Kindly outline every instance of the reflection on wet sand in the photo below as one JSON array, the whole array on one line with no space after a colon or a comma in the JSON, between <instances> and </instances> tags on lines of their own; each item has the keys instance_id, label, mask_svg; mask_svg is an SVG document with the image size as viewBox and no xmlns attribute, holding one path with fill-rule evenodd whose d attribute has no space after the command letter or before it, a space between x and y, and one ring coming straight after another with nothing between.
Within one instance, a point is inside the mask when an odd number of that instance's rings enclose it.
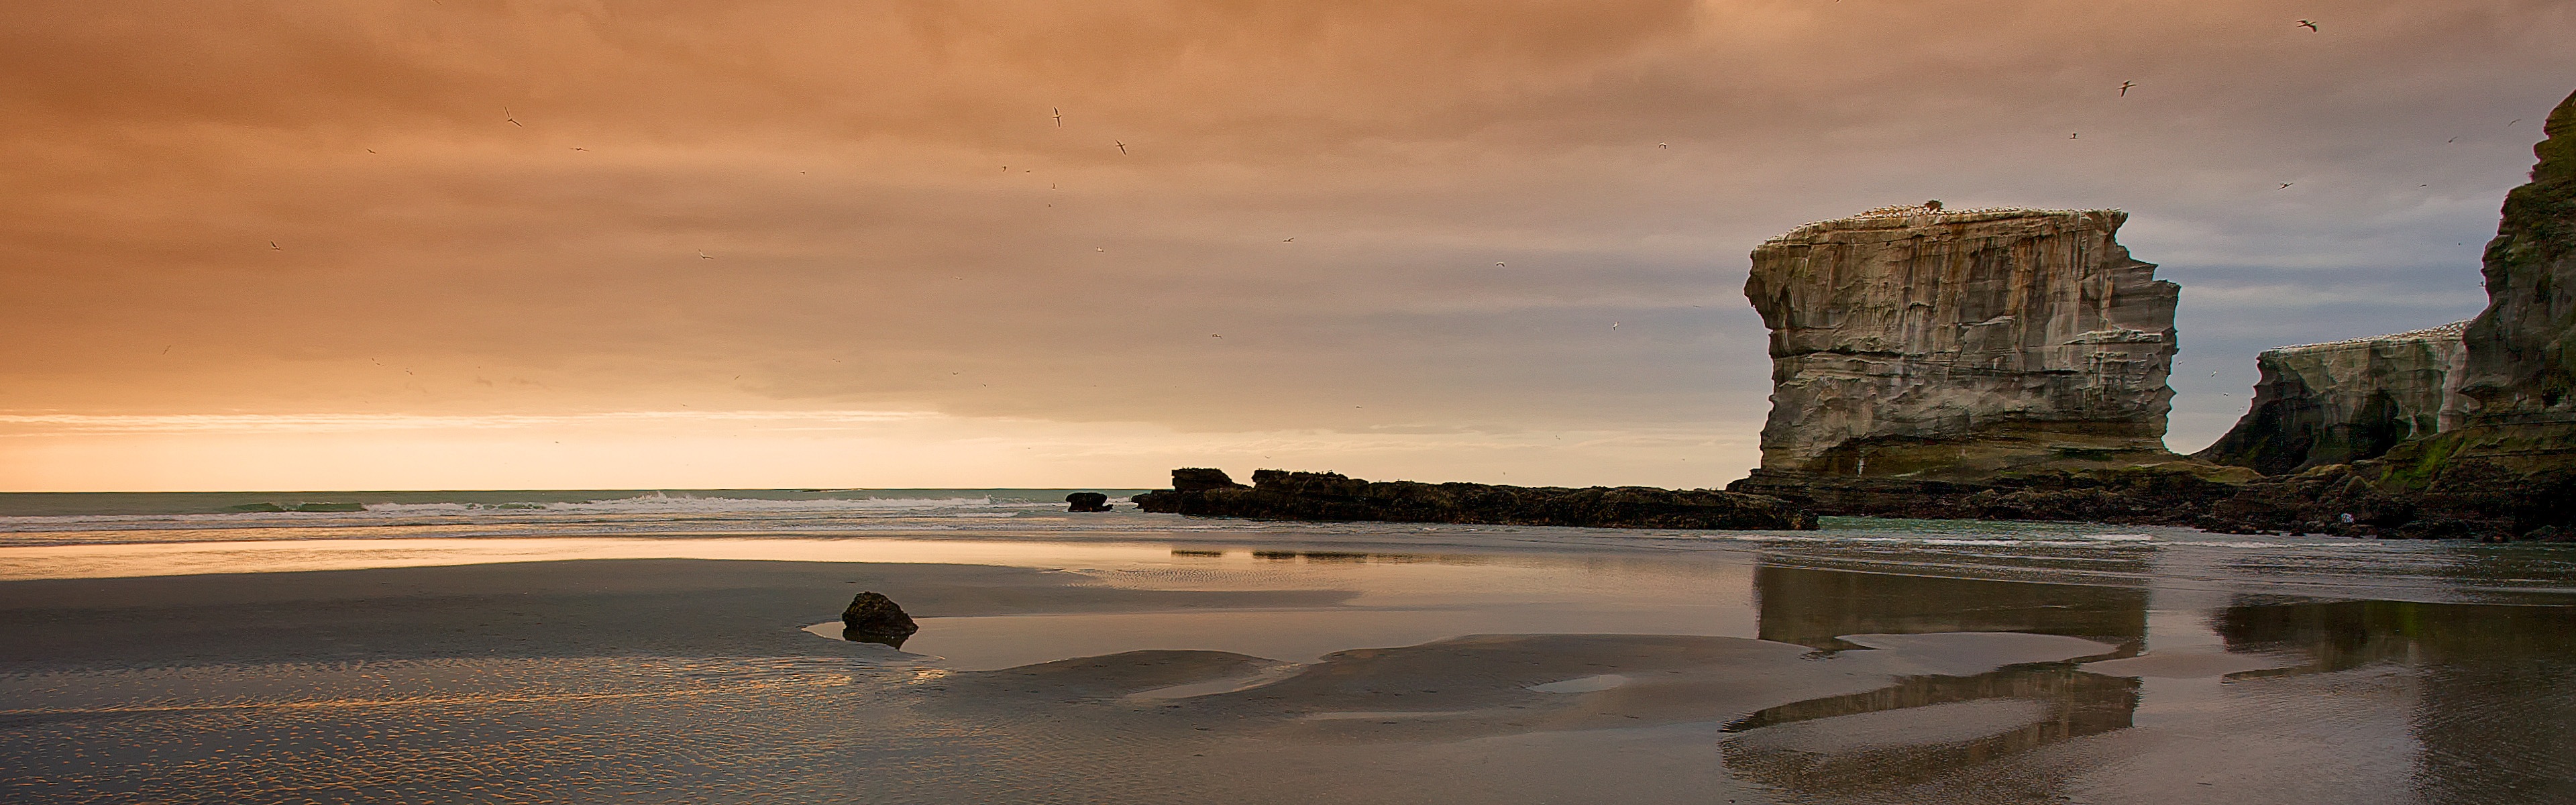
<instances>
[{"instance_id":1,"label":"reflection on wet sand","mask_svg":"<svg viewBox=\"0 0 2576 805\"><path fill-rule=\"evenodd\" d=\"M2576 746L2576 608L2378 601L2290 602L2243 597L2215 617L2215 626L2232 651L2288 650L2305 653L2312 661L2302 667L2233 674L2239 680L2353 671L2379 666L2420 668L2425 680L2410 718L2413 736L2423 745L2415 757L2414 780L2427 802L2576 802L2576 759L2566 750Z\"/></svg>"},{"instance_id":2,"label":"reflection on wet sand","mask_svg":"<svg viewBox=\"0 0 2576 805\"><path fill-rule=\"evenodd\" d=\"M2565 608L2301 601L2186 589L1946 578L1960 553L1919 552L1912 575L1822 569L1811 554L1755 563L1644 555L1413 552L1275 543L1217 548L896 542L898 564L624 560L207 576L0 582L0 758L0 787L12 802L362 800L596 801L634 796L732 801L1513 802L2576 802L2576 613ZM924 617L911 655L851 642L842 622L818 623L854 590L887 590ZM671 542L669 549L858 555L870 545ZM2100 566L2128 566L2140 551L2115 545ZM2289 674L2220 674L2288 664Z\"/></svg>"},{"instance_id":3,"label":"reflection on wet sand","mask_svg":"<svg viewBox=\"0 0 2576 805\"><path fill-rule=\"evenodd\" d=\"M1855 635L1957 632L2011 632L2079 637L2119 647L2101 657L2020 665L1968 676L1914 675L1869 692L1817 698L1765 709L1726 725L1723 747L1727 768L1741 778L1808 794L1842 794L1912 785L2056 742L2127 728L2139 703L2139 680L2078 671L2080 660L2133 656L2145 641L2148 591L2133 588L2003 582L1784 567L1765 563L1754 572L1762 639L1808 646L1832 653L1869 649L1848 638ZM1934 725L1957 725L1964 711L1987 714L1990 722L1963 735ZM1917 740L1888 739L1912 732Z\"/></svg>"},{"instance_id":4,"label":"reflection on wet sand","mask_svg":"<svg viewBox=\"0 0 2576 805\"><path fill-rule=\"evenodd\" d=\"M2020 632L2085 638L2121 645L2133 653L2145 635L2148 591L2142 588L1995 581L1789 567L1765 561L1754 570L1754 591L1759 603L1759 638L1831 650L1851 647L1838 637L1856 634L1908 634L1942 632Z\"/></svg>"}]
</instances>

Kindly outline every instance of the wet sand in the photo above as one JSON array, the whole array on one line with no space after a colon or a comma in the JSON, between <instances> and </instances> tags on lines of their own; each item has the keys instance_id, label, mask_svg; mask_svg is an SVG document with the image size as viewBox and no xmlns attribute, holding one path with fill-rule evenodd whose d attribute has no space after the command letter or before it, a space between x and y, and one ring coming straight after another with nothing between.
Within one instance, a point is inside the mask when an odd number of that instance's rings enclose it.
<instances>
[{"instance_id":1,"label":"wet sand","mask_svg":"<svg viewBox=\"0 0 2576 805\"><path fill-rule=\"evenodd\" d=\"M2165 609L2150 589L1894 575L1697 558L1457 557L1188 550L1155 562L1065 570L977 564L622 559L0 583L0 789L11 802L596 801L771 802L1121 801L1126 802L2553 802L2576 790L2576 620L2565 607L2304 601L2180 590ZM862 588L888 593L924 622L907 652L808 633Z\"/></svg>"}]
</instances>

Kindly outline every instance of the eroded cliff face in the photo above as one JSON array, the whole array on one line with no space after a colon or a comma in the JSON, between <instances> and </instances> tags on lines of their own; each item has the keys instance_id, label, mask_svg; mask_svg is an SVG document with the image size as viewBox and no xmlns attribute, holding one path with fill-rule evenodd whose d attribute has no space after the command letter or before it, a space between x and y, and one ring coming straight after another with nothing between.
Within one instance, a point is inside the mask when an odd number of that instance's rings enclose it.
<instances>
[{"instance_id":1,"label":"eroded cliff face","mask_svg":"<svg viewBox=\"0 0 2576 805\"><path fill-rule=\"evenodd\" d=\"M2374 471L2379 482L2408 488L2438 485L2440 475L2467 464L2484 462L2516 474L2544 474L2576 484L2576 94L2556 106L2545 126L2547 138L2533 148L2538 159L2528 183L2511 191L2504 202L2498 235L2485 247L2483 273L2491 302L2463 333L2466 378L2461 390L2468 402L2461 426L2428 439L2402 444L2390 451Z\"/></svg>"},{"instance_id":2,"label":"eroded cliff face","mask_svg":"<svg viewBox=\"0 0 2576 805\"><path fill-rule=\"evenodd\" d=\"M2249 411L2226 435L2192 457L2214 463L2245 466L2271 476L2377 457L2404 440L2427 437L2461 424L2465 399L2458 394L2467 373L2462 336L2466 321L2434 328L2344 341L2274 348L2257 355L2260 376Z\"/></svg>"},{"instance_id":3,"label":"eroded cliff face","mask_svg":"<svg viewBox=\"0 0 2576 805\"><path fill-rule=\"evenodd\" d=\"M2576 93L2551 113L2545 127L2547 138L2533 149L2538 159L2529 183L2507 194L2498 234L2485 249L2483 270L2491 305L2471 322L2467 331L2469 378L2463 392L2478 401L2472 424L2576 423Z\"/></svg>"},{"instance_id":4,"label":"eroded cliff face","mask_svg":"<svg viewBox=\"0 0 2576 805\"><path fill-rule=\"evenodd\" d=\"M2177 342L2173 323L2178 291L2114 240L2127 215L2117 210L1939 210L1912 206L1809 224L1757 246L1745 292L1771 331L1774 394L1761 441L1764 471L1844 476L1974 479L2032 467L2109 467L2179 459L2161 445L2172 393L2166 381Z\"/></svg>"}]
</instances>

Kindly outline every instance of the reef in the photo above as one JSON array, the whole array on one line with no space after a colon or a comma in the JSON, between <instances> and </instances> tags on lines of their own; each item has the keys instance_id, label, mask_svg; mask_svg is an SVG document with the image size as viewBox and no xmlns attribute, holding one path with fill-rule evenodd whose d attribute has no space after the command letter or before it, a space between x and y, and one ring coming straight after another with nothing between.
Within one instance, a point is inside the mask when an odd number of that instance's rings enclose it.
<instances>
[{"instance_id":1,"label":"reef","mask_svg":"<svg viewBox=\"0 0 2576 805\"><path fill-rule=\"evenodd\" d=\"M1320 521L1359 521L1667 529L1814 529L1815 515L1776 498L1714 490L1673 490L1645 487L1525 487L1463 483L1373 482L1333 473L1256 470L1251 487L1239 484L1218 469L1192 468L1173 470L1173 489L1136 495L1133 499L1144 511L1206 517Z\"/></svg>"}]
</instances>

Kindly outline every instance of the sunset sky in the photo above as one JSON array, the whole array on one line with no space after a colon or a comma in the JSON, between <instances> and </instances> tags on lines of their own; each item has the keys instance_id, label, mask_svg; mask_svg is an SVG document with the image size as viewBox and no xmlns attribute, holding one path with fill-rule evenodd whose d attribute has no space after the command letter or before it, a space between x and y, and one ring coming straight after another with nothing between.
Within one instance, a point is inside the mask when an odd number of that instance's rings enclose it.
<instances>
[{"instance_id":1,"label":"sunset sky","mask_svg":"<svg viewBox=\"0 0 2576 805\"><path fill-rule=\"evenodd\" d=\"M0 339L0 490L1020 486L1159 487L1171 466L1337 470L1362 477L1556 484L1722 485L1753 465L1769 384L1763 329L1740 292L1753 245L1799 224L1901 202L2127 209L2126 246L2183 287L2171 447L2197 450L2241 415L2259 349L2439 325L2483 307L2476 260L2505 190L2524 181L2542 118L2576 83L2576 1L1870 0L1079 2L330 0L326 2L17 0L0 5Z\"/></svg>"}]
</instances>

